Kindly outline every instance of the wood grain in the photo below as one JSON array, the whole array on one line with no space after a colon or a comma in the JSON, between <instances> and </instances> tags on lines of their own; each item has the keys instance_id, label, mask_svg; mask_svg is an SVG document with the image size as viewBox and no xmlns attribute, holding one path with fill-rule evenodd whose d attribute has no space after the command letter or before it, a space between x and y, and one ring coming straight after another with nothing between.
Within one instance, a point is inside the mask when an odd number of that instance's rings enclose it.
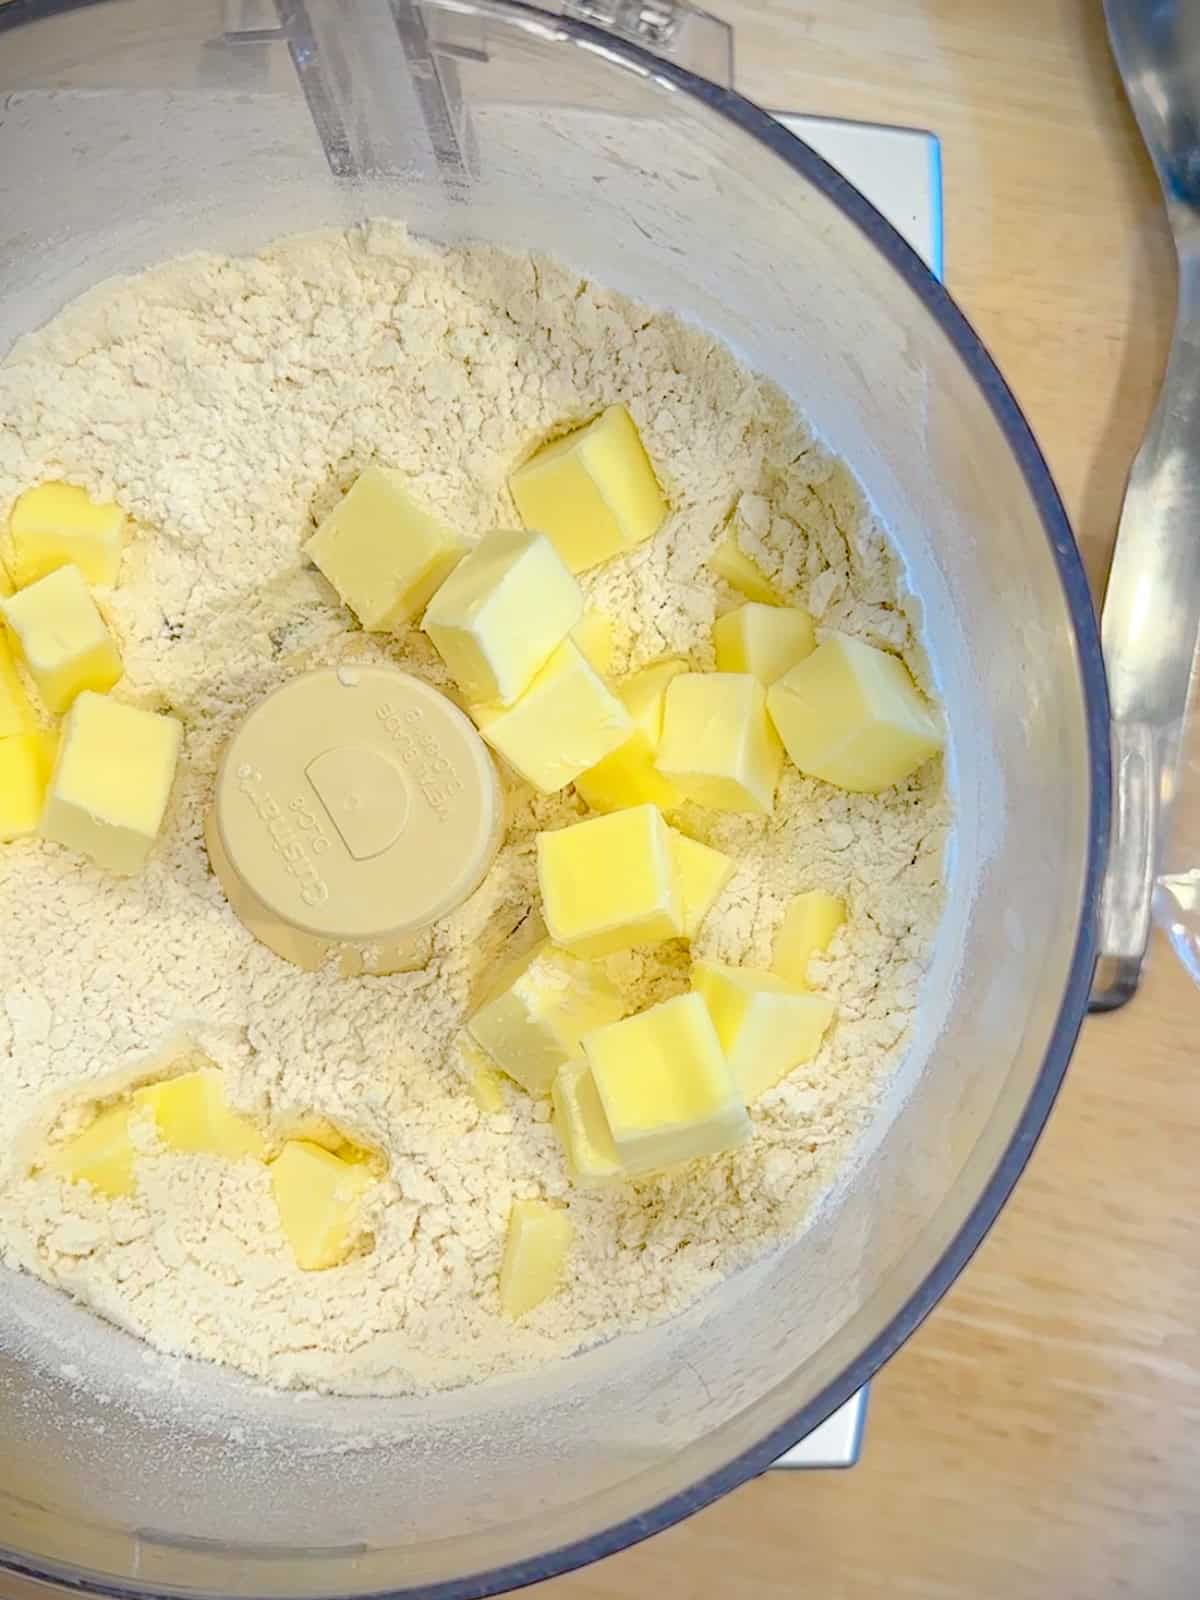
<instances>
[{"instance_id":1,"label":"wood grain","mask_svg":"<svg viewBox=\"0 0 1200 1600\"><path fill-rule=\"evenodd\" d=\"M1200 1589L1200 1234L1195 1224L1200 1127L1193 1032L1200 1029L1200 998L1161 944L1137 1001L1122 1013L1089 1021L1055 1114L1015 1197L953 1292L875 1383L863 1462L853 1472L767 1476L647 1544L535 1591L544 1600L626 1600L664 1592L679 1600L820 1596L822 1600L1193 1600ZM1098 0L716 0L737 30L739 88L767 105L930 127L944 140L948 282L1004 370L1048 455L1094 578L1102 581L1128 466L1154 399L1173 313L1173 256L1154 181L1107 54Z\"/></svg>"}]
</instances>

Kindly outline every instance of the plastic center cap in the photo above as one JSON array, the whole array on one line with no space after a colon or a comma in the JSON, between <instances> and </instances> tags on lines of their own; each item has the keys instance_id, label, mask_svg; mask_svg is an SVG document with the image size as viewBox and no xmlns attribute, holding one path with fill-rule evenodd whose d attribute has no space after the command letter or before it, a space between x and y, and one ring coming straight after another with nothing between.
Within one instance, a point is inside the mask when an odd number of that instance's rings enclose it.
<instances>
[{"instance_id":1,"label":"plastic center cap","mask_svg":"<svg viewBox=\"0 0 1200 1600\"><path fill-rule=\"evenodd\" d=\"M253 932L281 954L311 967L331 945L395 941L430 924L462 902L478 885L493 860L503 827L500 787L492 760L470 721L437 690L395 668L367 665L312 671L276 689L248 716L225 750L207 831L212 863L235 911Z\"/></svg>"}]
</instances>

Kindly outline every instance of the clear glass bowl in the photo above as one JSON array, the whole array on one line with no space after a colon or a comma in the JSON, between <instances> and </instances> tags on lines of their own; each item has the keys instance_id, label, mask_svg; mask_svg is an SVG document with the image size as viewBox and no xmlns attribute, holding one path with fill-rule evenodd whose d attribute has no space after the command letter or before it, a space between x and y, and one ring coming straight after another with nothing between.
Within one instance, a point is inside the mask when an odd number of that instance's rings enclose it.
<instances>
[{"instance_id":1,"label":"clear glass bowl","mask_svg":"<svg viewBox=\"0 0 1200 1600\"><path fill-rule=\"evenodd\" d=\"M946 913L907 1061L859 1166L815 1228L726 1284L685 1318L523 1378L414 1403L266 1393L227 1371L165 1361L24 1277L6 1276L0 1318L0 1438L7 1469L0 1498L0 1561L13 1569L117 1595L481 1596L564 1571L657 1531L761 1470L861 1386L938 1300L986 1231L1024 1163L1053 1100L1085 1007L1092 962L1092 920L1107 823L1107 720L1100 652L1084 575L1052 481L1011 395L952 301L884 220L820 158L745 100L610 35L504 0L281 0L284 29L254 0L218 7L146 0L57 5L24 0L1 8L0 348L96 280L191 248L249 248L279 233L376 214L399 215L424 234L554 252L609 284L703 322L790 393L859 475L891 530L917 592L948 718L958 814Z\"/></svg>"}]
</instances>

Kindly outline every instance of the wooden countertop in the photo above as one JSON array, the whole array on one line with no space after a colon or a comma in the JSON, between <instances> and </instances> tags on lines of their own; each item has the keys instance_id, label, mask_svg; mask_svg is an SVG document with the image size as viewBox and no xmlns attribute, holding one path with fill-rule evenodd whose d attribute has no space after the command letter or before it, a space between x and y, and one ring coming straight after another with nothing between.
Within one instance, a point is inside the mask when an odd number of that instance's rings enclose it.
<instances>
[{"instance_id":1,"label":"wooden countertop","mask_svg":"<svg viewBox=\"0 0 1200 1600\"><path fill-rule=\"evenodd\" d=\"M1200 1085L1189 1042L1200 1026L1200 999L1160 939L1140 996L1123 1012L1089 1020L1055 1113L1014 1198L954 1290L874 1383L862 1464L849 1473L768 1475L652 1542L534 1591L546 1600L629 1600L666 1592L676 1600L764 1600L798 1594L826 1600L1117 1600L1188 1600L1200 1593L1200 1235L1194 1221L1200 1164ZM943 138L948 283L1011 382L1049 458L1094 578L1102 583L1127 469L1153 402L1173 314L1174 261L1155 182L1109 59L1097 0L708 0L737 27L738 87L764 104L931 128Z\"/></svg>"}]
</instances>

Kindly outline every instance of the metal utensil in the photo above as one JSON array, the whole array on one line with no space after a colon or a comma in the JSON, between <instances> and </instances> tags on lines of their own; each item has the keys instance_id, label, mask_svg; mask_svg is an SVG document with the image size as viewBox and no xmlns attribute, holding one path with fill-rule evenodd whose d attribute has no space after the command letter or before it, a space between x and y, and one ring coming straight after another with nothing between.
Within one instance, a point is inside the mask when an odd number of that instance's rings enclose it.
<instances>
[{"instance_id":1,"label":"metal utensil","mask_svg":"<svg viewBox=\"0 0 1200 1600\"><path fill-rule=\"evenodd\" d=\"M1114 802L1109 864L1100 916L1099 957L1090 1001L1092 1010L1111 1010L1128 1000L1137 988L1150 931L1152 894L1177 780L1180 747L1200 631L1200 9L1195 0L1104 0L1112 50L1140 129L1159 176L1178 251L1179 293L1175 330L1164 382L1148 431L1131 469L1102 614L1102 640L1111 696Z\"/></svg>"}]
</instances>

